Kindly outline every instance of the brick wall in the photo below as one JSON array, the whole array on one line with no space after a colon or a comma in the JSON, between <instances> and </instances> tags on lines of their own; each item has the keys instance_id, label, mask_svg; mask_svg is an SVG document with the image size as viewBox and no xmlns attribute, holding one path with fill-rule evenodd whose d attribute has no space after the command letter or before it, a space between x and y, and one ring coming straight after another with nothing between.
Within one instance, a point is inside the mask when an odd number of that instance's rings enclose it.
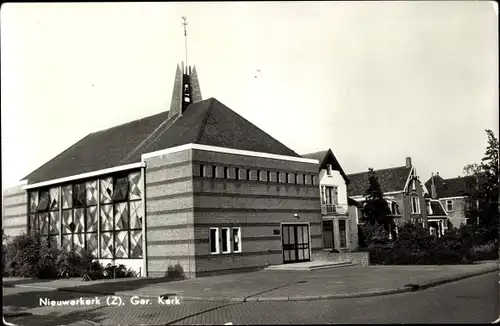
<instances>
[{"instance_id":1,"label":"brick wall","mask_svg":"<svg viewBox=\"0 0 500 326\"><path fill-rule=\"evenodd\" d=\"M181 265L186 277L195 277L195 258L193 216L192 175L191 150L184 151L155 157L146 160L146 189L145 193L146 203L146 224L147 260L148 276L164 276L170 266L170 269L177 264Z\"/></svg>"},{"instance_id":2,"label":"brick wall","mask_svg":"<svg viewBox=\"0 0 500 326\"><path fill-rule=\"evenodd\" d=\"M23 190L21 185L18 185L4 189L3 198L3 202L2 227L6 235L12 237L23 233L27 233L27 194L25 190Z\"/></svg>"},{"instance_id":3,"label":"brick wall","mask_svg":"<svg viewBox=\"0 0 500 326\"><path fill-rule=\"evenodd\" d=\"M221 153L193 150L193 172L195 176L193 181L195 234L196 242L196 275L251 269L282 263L281 234L275 234L273 230L281 230L281 223L289 222L294 223L301 222L310 224L311 248L320 250L322 246L321 214L317 178L318 164L302 163ZM210 254L209 227L241 227L242 253ZM204 177L197 173L200 165L216 166L216 171L223 171L226 166L229 170L239 169L240 180L229 178L213 178L207 173ZM296 174L307 175L306 185L296 183ZM293 214L299 214L299 220ZM312 184L314 175L316 183ZM212 171L211 167L207 170Z\"/></svg>"}]
</instances>

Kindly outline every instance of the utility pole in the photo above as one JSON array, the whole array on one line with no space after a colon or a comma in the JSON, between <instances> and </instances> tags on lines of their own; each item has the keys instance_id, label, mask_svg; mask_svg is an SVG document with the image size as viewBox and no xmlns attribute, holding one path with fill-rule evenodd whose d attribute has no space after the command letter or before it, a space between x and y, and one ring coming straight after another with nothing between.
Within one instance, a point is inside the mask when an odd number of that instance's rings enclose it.
<instances>
[{"instance_id":1,"label":"utility pole","mask_svg":"<svg viewBox=\"0 0 500 326\"><path fill-rule=\"evenodd\" d=\"M182 25L184 28L185 46L185 50L186 68L188 65L188 60L187 43L187 28L188 24L187 22L187 18L186 16L182 16Z\"/></svg>"}]
</instances>

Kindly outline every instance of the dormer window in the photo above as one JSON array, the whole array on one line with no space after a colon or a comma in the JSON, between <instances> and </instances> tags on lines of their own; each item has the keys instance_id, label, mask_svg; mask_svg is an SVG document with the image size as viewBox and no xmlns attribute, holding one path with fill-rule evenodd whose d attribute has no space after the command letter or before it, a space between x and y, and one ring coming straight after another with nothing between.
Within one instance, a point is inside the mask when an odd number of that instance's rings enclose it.
<instances>
[{"instance_id":1,"label":"dormer window","mask_svg":"<svg viewBox=\"0 0 500 326\"><path fill-rule=\"evenodd\" d=\"M327 175L330 176L332 175L332 166L333 165L329 164L327 166Z\"/></svg>"}]
</instances>

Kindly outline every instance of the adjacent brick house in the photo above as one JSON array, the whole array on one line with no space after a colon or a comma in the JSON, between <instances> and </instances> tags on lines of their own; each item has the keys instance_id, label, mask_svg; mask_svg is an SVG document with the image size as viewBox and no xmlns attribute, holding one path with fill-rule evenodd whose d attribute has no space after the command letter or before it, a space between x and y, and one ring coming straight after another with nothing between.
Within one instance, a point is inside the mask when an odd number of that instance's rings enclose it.
<instances>
[{"instance_id":1,"label":"adjacent brick house","mask_svg":"<svg viewBox=\"0 0 500 326\"><path fill-rule=\"evenodd\" d=\"M323 250L318 160L302 157L215 99L202 100L196 68L177 66L170 110L88 135L24 178L22 184L7 190L4 194L4 209L3 224L6 234L15 235L25 232L38 232L52 244L67 249L71 248L91 250L104 264L113 259L135 269L143 276L163 275L170 266L180 264L188 277L260 268L267 265L310 260L313 252Z\"/></svg>"},{"instance_id":2,"label":"adjacent brick house","mask_svg":"<svg viewBox=\"0 0 500 326\"><path fill-rule=\"evenodd\" d=\"M384 196L388 203L397 226L401 226L408 221L418 222L427 227L427 214L425 197L424 196L427 191L425 187L420 181L415 168L411 162L411 158L407 156L405 165L403 166L385 169L375 170L377 176ZM369 172L361 172L363 173L347 174L350 181L347 189L349 197L361 204L364 202L364 195L369 186ZM360 215L361 208L358 208L358 215Z\"/></svg>"},{"instance_id":3,"label":"adjacent brick house","mask_svg":"<svg viewBox=\"0 0 500 326\"><path fill-rule=\"evenodd\" d=\"M448 219L447 228L458 227L463 224L467 224L476 221L467 221L465 214L465 207L467 204L469 195L476 184L476 178L472 176L461 177L444 179L438 173L430 175L431 177L425 184L426 188L430 190L430 192L427 196L428 198L439 201L444 209Z\"/></svg>"},{"instance_id":4,"label":"adjacent brick house","mask_svg":"<svg viewBox=\"0 0 500 326\"><path fill-rule=\"evenodd\" d=\"M327 250L349 251L358 249L358 233L357 222L355 212L349 209L351 205L357 205L356 201L350 200L347 195L347 187L350 181L332 151L328 150L301 155L304 157L320 161L319 168L319 182L322 219L323 241L323 248Z\"/></svg>"}]
</instances>

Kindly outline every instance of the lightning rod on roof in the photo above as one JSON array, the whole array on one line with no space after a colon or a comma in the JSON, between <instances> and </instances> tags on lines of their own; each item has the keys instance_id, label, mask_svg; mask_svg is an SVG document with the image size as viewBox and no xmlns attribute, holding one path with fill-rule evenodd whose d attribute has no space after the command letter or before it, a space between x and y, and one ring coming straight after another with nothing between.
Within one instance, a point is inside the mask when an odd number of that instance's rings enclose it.
<instances>
[{"instance_id":1,"label":"lightning rod on roof","mask_svg":"<svg viewBox=\"0 0 500 326\"><path fill-rule=\"evenodd\" d=\"M182 25L184 28L185 46L185 51L186 67L188 66L188 59L187 53L188 55L187 48L187 28L188 24L187 22L187 18L186 16L182 16Z\"/></svg>"}]
</instances>

